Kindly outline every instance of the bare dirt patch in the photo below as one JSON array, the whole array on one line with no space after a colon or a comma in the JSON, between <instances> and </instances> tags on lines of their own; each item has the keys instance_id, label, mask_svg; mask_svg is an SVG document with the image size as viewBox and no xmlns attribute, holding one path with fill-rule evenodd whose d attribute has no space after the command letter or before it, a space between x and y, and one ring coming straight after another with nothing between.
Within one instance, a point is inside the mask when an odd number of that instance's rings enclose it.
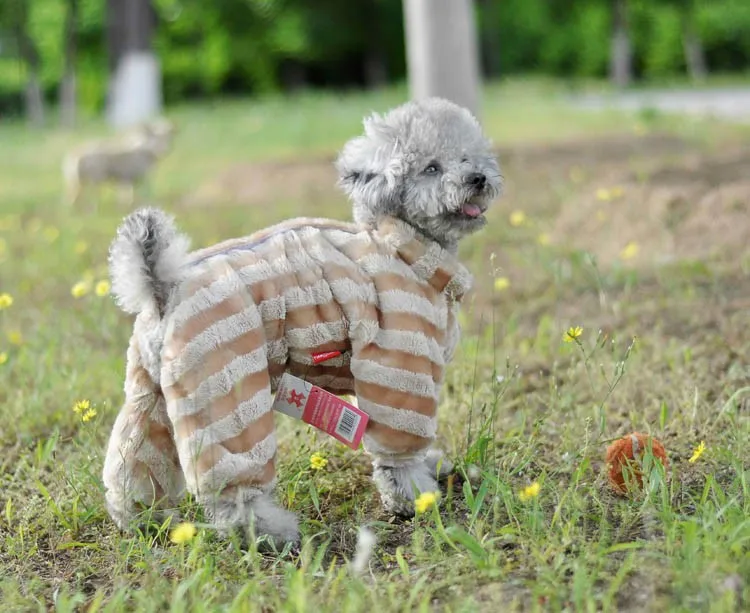
<instances>
[{"instance_id":1,"label":"bare dirt patch","mask_svg":"<svg viewBox=\"0 0 750 613\"><path fill-rule=\"evenodd\" d=\"M336 191L336 174L332 159L318 158L278 162L273 161L258 163L238 163L228 168L216 177L203 184L194 192L184 197L181 203L185 206L211 206L216 205L267 206L286 201L310 202L315 203L341 193Z\"/></svg>"},{"instance_id":2,"label":"bare dirt patch","mask_svg":"<svg viewBox=\"0 0 750 613\"><path fill-rule=\"evenodd\" d=\"M562 205L554 227L553 240L592 252L603 266L608 266L619 260L626 260L631 265L649 265L681 260L705 259L742 256L746 252L750 236L750 148L738 148L711 153L698 153L687 148L682 154L664 159L656 157L641 167L611 168L604 170Z\"/></svg>"},{"instance_id":3,"label":"bare dirt patch","mask_svg":"<svg viewBox=\"0 0 750 613\"><path fill-rule=\"evenodd\" d=\"M605 268L624 257L630 265L662 263L682 259L696 259L743 252L750 238L750 147L711 152L705 146L668 135L652 134L588 139L548 146L531 145L497 150L506 178L506 196L497 204L500 216L517 207L550 222L552 243L591 252ZM336 174L331 156L291 161L235 164L182 198L182 206L234 206L265 207L284 202L300 203L301 210L319 203L341 201L343 196L336 186Z\"/></svg>"}]
</instances>

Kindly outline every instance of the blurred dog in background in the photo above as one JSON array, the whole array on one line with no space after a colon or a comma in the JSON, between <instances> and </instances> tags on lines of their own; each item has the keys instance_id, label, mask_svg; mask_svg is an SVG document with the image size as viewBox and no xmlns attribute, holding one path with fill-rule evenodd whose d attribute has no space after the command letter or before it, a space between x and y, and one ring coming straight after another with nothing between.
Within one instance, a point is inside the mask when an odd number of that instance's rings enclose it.
<instances>
[{"instance_id":1,"label":"blurred dog in background","mask_svg":"<svg viewBox=\"0 0 750 613\"><path fill-rule=\"evenodd\" d=\"M170 152L175 130L174 123L160 117L143 125L119 138L89 143L68 153L63 162L63 176L65 184L65 202L70 206L79 202L86 186L100 186L106 183L115 184L119 188L121 201L131 206L136 203L136 190L145 180L148 174L158 161Z\"/></svg>"}]
</instances>

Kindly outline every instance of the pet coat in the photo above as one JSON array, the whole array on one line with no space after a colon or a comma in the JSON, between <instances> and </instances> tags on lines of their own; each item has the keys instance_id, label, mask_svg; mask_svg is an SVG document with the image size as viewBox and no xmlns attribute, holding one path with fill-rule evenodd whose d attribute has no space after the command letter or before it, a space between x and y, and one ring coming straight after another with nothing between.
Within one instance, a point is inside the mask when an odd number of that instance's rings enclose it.
<instances>
[{"instance_id":1,"label":"pet coat","mask_svg":"<svg viewBox=\"0 0 750 613\"><path fill-rule=\"evenodd\" d=\"M286 371L338 395L356 394L358 405L370 418L364 440L367 451L400 459L422 456L436 435L436 416L445 365L451 358L459 337L457 310L472 278L454 255L397 219L385 218L373 227L306 218L280 224L244 238L231 240L189 254L157 326L153 312L138 315L128 356L126 400L110 442L110 455L121 455L105 468L105 481L132 479L142 501L150 495L137 481L152 483L152 498L180 489L182 480L198 498L239 495L245 489L269 491L274 481L277 446L274 430L273 395L281 375ZM341 355L315 366L312 354L340 350Z\"/></svg>"}]
</instances>

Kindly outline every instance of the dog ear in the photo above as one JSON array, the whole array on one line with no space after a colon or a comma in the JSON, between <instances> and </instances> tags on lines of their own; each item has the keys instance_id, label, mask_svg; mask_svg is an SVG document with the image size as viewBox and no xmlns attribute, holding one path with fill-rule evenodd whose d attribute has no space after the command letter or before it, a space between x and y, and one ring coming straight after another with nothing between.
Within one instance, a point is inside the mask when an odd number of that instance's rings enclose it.
<instances>
[{"instance_id":1,"label":"dog ear","mask_svg":"<svg viewBox=\"0 0 750 613\"><path fill-rule=\"evenodd\" d=\"M390 126L376 113L364 120L365 134L346 143L339 156L335 165L339 175L339 185L352 200L361 212L369 211L369 217L383 214L393 207L398 199L399 188L405 169L400 161L398 140L396 130Z\"/></svg>"}]
</instances>

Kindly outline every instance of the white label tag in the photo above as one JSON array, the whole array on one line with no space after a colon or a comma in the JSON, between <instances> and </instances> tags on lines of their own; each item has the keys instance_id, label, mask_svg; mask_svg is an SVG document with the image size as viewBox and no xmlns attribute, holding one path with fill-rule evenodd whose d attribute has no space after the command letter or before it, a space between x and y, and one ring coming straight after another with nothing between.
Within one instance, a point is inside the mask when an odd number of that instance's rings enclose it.
<instances>
[{"instance_id":1,"label":"white label tag","mask_svg":"<svg viewBox=\"0 0 750 613\"><path fill-rule=\"evenodd\" d=\"M343 443L354 449L358 447L363 436L369 419L368 415L357 407L318 387L286 372L279 383L272 408L291 417L301 420L327 433Z\"/></svg>"},{"instance_id":2,"label":"white label tag","mask_svg":"<svg viewBox=\"0 0 750 613\"><path fill-rule=\"evenodd\" d=\"M293 418L301 420L303 415L304 410L308 395L313 386L309 383L292 375L285 373L279 383L272 408Z\"/></svg>"}]
</instances>

